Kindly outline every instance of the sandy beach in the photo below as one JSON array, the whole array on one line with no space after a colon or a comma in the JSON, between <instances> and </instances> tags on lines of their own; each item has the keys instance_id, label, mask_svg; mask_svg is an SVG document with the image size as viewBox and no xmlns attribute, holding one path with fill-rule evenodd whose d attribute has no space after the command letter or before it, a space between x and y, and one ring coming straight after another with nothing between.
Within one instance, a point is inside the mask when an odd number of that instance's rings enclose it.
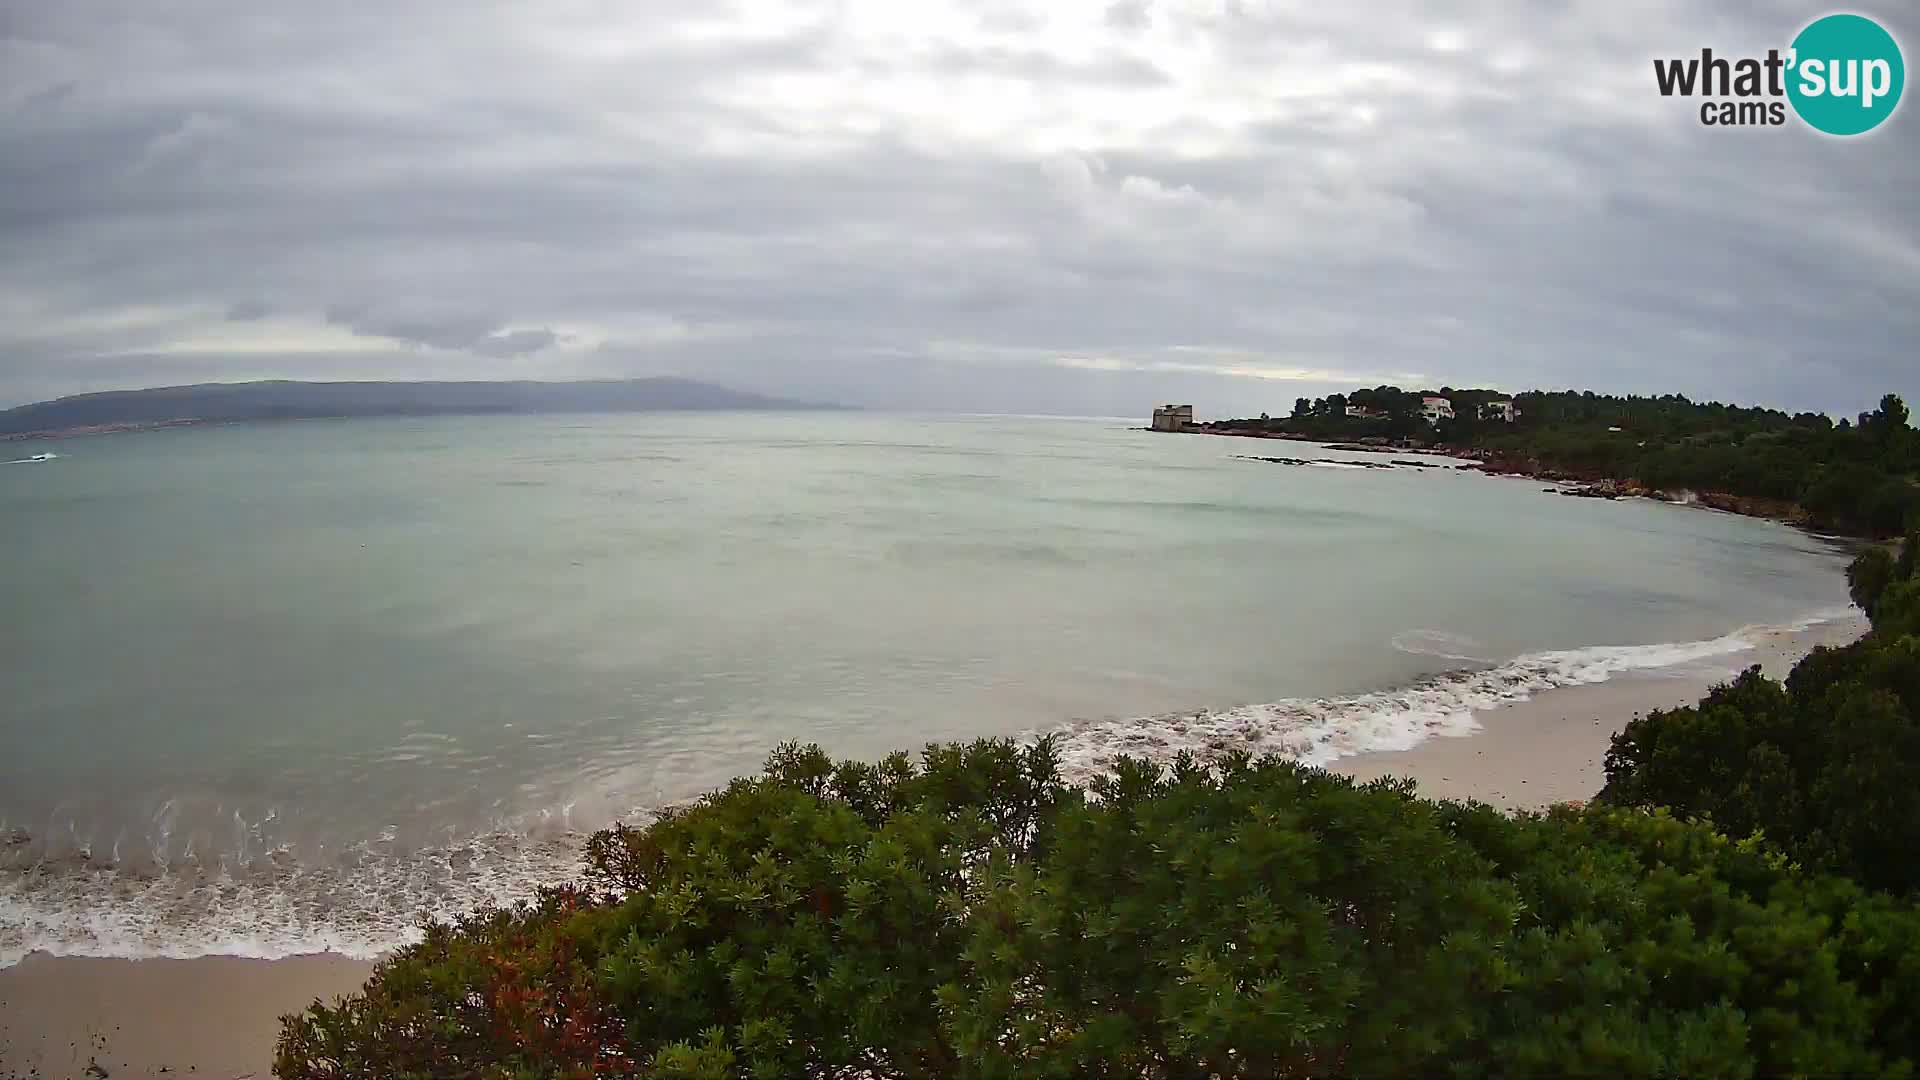
<instances>
[{"instance_id":1,"label":"sandy beach","mask_svg":"<svg viewBox=\"0 0 1920 1080\"><path fill-rule=\"evenodd\" d=\"M16 966L0 970L0 1080L45 1080L189 1076L225 1079L269 1077L279 1015L356 990L372 969L370 963L331 954L264 960L229 957L133 960L32 955Z\"/></svg>"},{"instance_id":2,"label":"sandy beach","mask_svg":"<svg viewBox=\"0 0 1920 1080\"><path fill-rule=\"evenodd\" d=\"M329 954L270 961L224 957L178 960L129 960L33 955L17 966L0 970L0 1080L176 1076L231 1078L269 1076L278 1016L356 990L371 969L370 963ZM1482 729L1474 735L1430 740L1410 750L1361 754L1335 763L1334 769L1361 778L1410 776L1429 797L1477 799L1504 809L1538 810L1556 802L1590 799L1604 782L1603 759L1611 736L1629 720L1651 709L1694 703L1725 675L1681 669L1564 688L1476 715ZM1864 618L1851 617L1797 631L1778 631L1735 660L1742 665L1758 663L1773 677L1783 677L1797 659L1819 644L1843 644L1865 632Z\"/></svg>"},{"instance_id":3,"label":"sandy beach","mask_svg":"<svg viewBox=\"0 0 1920 1080\"><path fill-rule=\"evenodd\" d=\"M1330 769L1362 779L1395 776L1415 779L1421 794L1431 798L1476 799L1505 810L1539 810L1559 802L1590 799L1605 783L1604 760L1611 737L1631 720L1651 710L1695 703L1726 675L1690 673L1684 668L1669 672L1616 677L1606 682L1560 688L1522 702L1474 714L1482 730L1463 737L1433 738L1408 750L1365 753L1334 762ZM1857 614L1800 630L1773 632L1754 649L1734 658L1742 667L1758 663L1771 678L1784 678L1796 661L1817 646L1846 644L1866 633L1866 620Z\"/></svg>"}]
</instances>

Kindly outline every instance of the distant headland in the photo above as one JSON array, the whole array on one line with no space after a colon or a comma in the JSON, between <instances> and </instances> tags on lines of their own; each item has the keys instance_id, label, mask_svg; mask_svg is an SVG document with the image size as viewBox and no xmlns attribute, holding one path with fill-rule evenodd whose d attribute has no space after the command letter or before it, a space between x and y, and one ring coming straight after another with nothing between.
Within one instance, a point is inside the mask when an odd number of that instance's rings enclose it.
<instances>
[{"instance_id":1,"label":"distant headland","mask_svg":"<svg viewBox=\"0 0 1920 1080\"><path fill-rule=\"evenodd\" d=\"M744 392L681 378L657 378L547 382L522 381L330 382L272 381L202 384L80 394L0 411L0 440L55 437L203 423L380 416L416 416L482 414L609 413L687 410L804 410L841 408Z\"/></svg>"},{"instance_id":2,"label":"distant headland","mask_svg":"<svg viewBox=\"0 0 1920 1080\"><path fill-rule=\"evenodd\" d=\"M1620 396L1570 391L1531 391L1514 394L1488 389L1407 390L1381 386L1296 401L1290 415L1196 421L1191 405L1162 405L1152 411L1151 430L1319 442L1339 449L1388 453L1420 451L1470 460L1479 471L1578 484L1560 493L1600 497L1647 496L1786 521L1826 532L1889 538L1920 527L1920 433L1909 424L1909 409L1897 394L1885 394L1874 409L1836 421L1825 414L1692 401L1683 395ZM1280 464L1307 464L1299 458L1259 457Z\"/></svg>"}]
</instances>

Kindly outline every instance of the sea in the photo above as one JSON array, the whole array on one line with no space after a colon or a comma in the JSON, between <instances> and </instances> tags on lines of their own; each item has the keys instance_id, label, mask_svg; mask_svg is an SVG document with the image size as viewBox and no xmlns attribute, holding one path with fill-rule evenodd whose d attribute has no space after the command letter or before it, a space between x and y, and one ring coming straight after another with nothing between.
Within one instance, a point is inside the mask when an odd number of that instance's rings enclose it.
<instances>
[{"instance_id":1,"label":"sea","mask_svg":"<svg viewBox=\"0 0 1920 1080\"><path fill-rule=\"evenodd\" d=\"M1274 752L1312 763L1476 731L1471 711L1584 682L1738 670L1767 634L1845 615L1844 551L1775 523L1650 501L1567 498L1432 457L1433 469L1358 467L1384 458L1296 443L1142 432L1142 420L810 412L355 419L196 427L0 446L0 967L32 951L107 956L283 955L328 950L368 957L412 938L422 914L447 915L575 876L585 835L615 820L635 821L755 770L783 740L868 759L942 739L1057 736L1071 776L1090 777L1115 756ZM1243 460L1260 454L1329 459L1309 466Z\"/></svg>"}]
</instances>

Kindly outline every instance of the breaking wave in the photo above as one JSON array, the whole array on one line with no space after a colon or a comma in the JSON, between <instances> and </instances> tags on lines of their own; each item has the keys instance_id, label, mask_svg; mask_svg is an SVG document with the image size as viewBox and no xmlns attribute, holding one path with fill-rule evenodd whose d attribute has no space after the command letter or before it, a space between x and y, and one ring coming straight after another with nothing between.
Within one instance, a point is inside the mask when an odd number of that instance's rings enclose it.
<instances>
[{"instance_id":1,"label":"breaking wave","mask_svg":"<svg viewBox=\"0 0 1920 1080\"><path fill-rule=\"evenodd\" d=\"M0 967L9 966L35 950L61 955L180 958L219 954L271 959L313 952L331 952L368 959L418 938L421 914L447 918L487 903L506 904L526 896L535 885L577 877L585 833L542 839L500 832L441 847L405 853L378 854L377 843L363 846L358 858L316 866L268 858L239 868L223 865L142 872L73 857L0 874Z\"/></svg>"},{"instance_id":2,"label":"breaking wave","mask_svg":"<svg viewBox=\"0 0 1920 1080\"><path fill-rule=\"evenodd\" d=\"M1446 631L1427 629L1417 629L1403 632L1394 636L1390 643L1395 650L1413 655L1420 655L1471 663L1491 663L1492 661L1474 654L1483 647L1481 643L1466 635Z\"/></svg>"},{"instance_id":3,"label":"breaking wave","mask_svg":"<svg viewBox=\"0 0 1920 1080\"><path fill-rule=\"evenodd\" d=\"M1255 755L1276 754L1319 766L1363 752L1410 749L1429 738L1467 736L1481 729L1473 712L1522 701L1555 688L1603 682L1619 674L1657 670L1733 656L1753 649L1767 641L1855 614L1851 609L1832 609L1781 626L1751 626L1708 640L1636 646L1602 646L1527 654L1497 666L1438 675L1399 689L1336 698L1303 698L1149 717L1079 722L1056 731L1067 776L1080 783L1107 769L1114 757L1127 756L1167 763L1185 751L1206 760L1239 750ZM1471 640L1436 631L1413 631L1397 636L1392 644L1402 651L1473 661L1472 655L1440 651L1474 644Z\"/></svg>"},{"instance_id":4,"label":"breaking wave","mask_svg":"<svg viewBox=\"0 0 1920 1080\"><path fill-rule=\"evenodd\" d=\"M17 962L29 952L118 957L190 957L215 954L270 958L325 951L368 959L416 939L421 914L446 918L486 903L504 904L528 895L535 886L574 879L580 869L586 831L567 830L545 835L500 830L439 846L400 852L381 839L361 844L344 858L308 866L279 850L257 853L244 864L179 862L161 869L127 867L83 852L0 870L0 968ZM1317 766L1366 751L1408 749L1429 738L1468 735L1480 729L1473 714L1561 687L1602 682L1618 675L1724 659L1821 623L1859 615L1846 609L1821 612L1789 625L1747 627L1710 640L1639 646L1603 646L1525 655L1501 664L1435 676L1400 689L1335 698L1297 698L1221 709L1074 723L1046 732L1057 737L1067 778L1084 783L1122 754L1165 762L1186 751L1205 759L1236 751L1280 754ZM1398 635L1391 644L1402 651L1471 661L1475 641L1423 629ZM640 808L628 820L644 821L652 814ZM0 846L23 841L0 835Z\"/></svg>"}]
</instances>

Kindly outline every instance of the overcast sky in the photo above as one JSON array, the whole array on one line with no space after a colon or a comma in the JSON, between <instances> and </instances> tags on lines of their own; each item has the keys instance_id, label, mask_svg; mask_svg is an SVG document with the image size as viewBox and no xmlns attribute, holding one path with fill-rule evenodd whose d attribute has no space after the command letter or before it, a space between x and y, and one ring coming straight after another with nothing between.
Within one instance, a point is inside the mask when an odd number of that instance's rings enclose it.
<instances>
[{"instance_id":1,"label":"overcast sky","mask_svg":"<svg viewBox=\"0 0 1920 1080\"><path fill-rule=\"evenodd\" d=\"M1842 141L1803 128L1705 129L1692 103L1657 96L1651 58L1780 48L1823 7L1763 0L1388 0L836 0L540 0L400 0L378 4L269 0L0 0L0 406L90 389L248 378L563 378L674 373L750 389L882 407L1142 415L1158 400L1194 401L1203 415L1287 410L1294 397L1381 383L1663 392L1854 413L1891 388L1920 398L1920 104L1910 100L1876 133ZM1916 54L1920 13L1885 2L1875 14Z\"/></svg>"}]
</instances>

